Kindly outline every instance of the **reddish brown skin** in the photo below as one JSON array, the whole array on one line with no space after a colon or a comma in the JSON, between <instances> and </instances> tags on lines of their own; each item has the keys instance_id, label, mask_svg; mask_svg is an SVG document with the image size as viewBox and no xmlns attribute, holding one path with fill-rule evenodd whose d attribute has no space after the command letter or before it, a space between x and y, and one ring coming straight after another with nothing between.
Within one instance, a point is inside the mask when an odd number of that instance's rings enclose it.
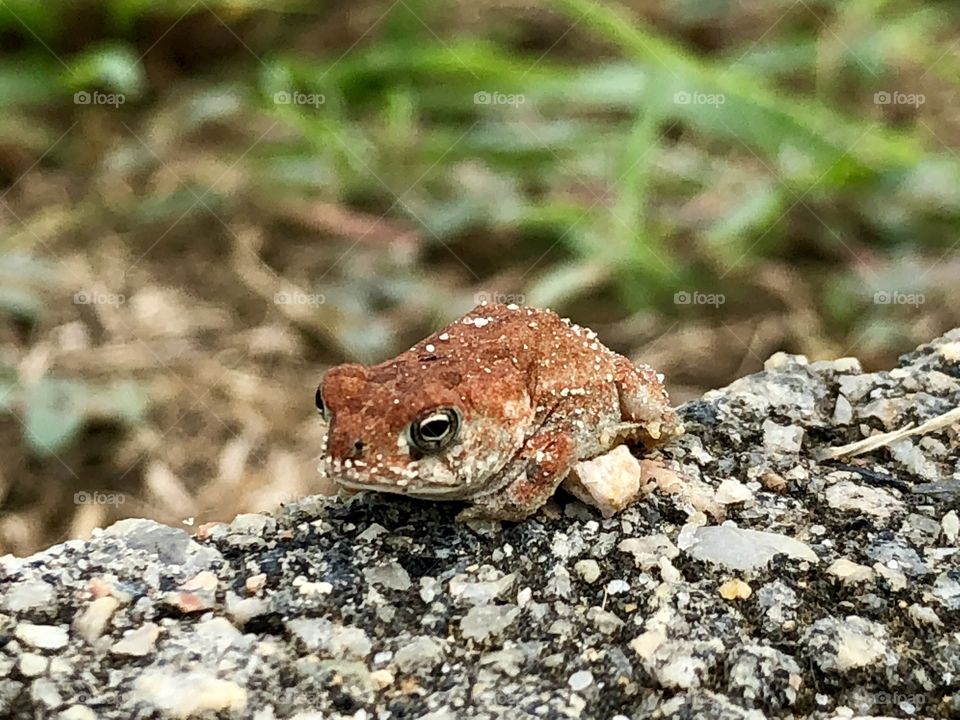
<instances>
[{"instance_id":1,"label":"reddish brown skin","mask_svg":"<svg viewBox=\"0 0 960 720\"><path fill-rule=\"evenodd\" d=\"M486 303L393 359L371 367L349 364L333 368L324 376L320 388L329 421L323 468L333 480L350 489L369 489L440 499L472 501L460 518L523 519L545 503L576 462L594 457L623 442L657 446L683 431L658 375L648 366L637 367L601 344L590 330L571 324L551 311ZM409 425L441 408L453 408L460 414L460 428L452 445L440 452L422 454L410 445Z\"/></svg>"}]
</instances>

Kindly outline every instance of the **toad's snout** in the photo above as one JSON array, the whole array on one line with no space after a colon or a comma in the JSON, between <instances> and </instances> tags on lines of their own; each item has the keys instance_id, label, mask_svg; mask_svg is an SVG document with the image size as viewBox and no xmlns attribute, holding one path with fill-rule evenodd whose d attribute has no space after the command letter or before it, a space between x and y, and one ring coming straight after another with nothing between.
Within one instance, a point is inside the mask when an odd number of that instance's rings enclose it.
<instances>
[{"instance_id":1,"label":"toad's snout","mask_svg":"<svg viewBox=\"0 0 960 720\"><path fill-rule=\"evenodd\" d=\"M365 454L370 454L370 444L364 432L355 430L346 432L346 428L339 428L333 427L329 432L327 444L327 455L332 459L343 461L349 460L354 461L363 459Z\"/></svg>"}]
</instances>

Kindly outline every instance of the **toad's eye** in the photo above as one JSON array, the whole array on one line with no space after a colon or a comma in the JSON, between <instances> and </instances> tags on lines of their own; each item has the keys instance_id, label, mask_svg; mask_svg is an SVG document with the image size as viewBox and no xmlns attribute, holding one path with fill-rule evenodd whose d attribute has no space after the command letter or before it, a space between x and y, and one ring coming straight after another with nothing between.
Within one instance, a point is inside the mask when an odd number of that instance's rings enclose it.
<instances>
[{"instance_id":1,"label":"toad's eye","mask_svg":"<svg viewBox=\"0 0 960 720\"><path fill-rule=\"evenodd\" d=\"M315 403L317 408L321 415L325 420L329 420L329 411L324 401L322 393L322 385L317 388L315 396Z\"/></svg>"},{"instance_id":2,"label":"toad's eye","mask_svg":"<svg viewBox=\"0 0 960 720\"><path fill-rule=\"evenodd\" d=\"M461 420L459 412L453 408L443 408L431 411L413 422L409 428L409 438L412 445L421 452L426 454L440 452L451 444L456 438L460 428Z\"/></svg>"}]
</instances>

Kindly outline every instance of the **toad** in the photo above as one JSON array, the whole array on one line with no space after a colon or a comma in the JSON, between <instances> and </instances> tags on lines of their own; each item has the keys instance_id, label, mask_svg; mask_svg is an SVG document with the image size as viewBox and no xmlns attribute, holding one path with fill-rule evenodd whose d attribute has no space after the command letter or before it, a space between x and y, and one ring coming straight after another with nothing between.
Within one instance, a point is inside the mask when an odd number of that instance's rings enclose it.
<instances>
[{"instance_id":1,"label":"toad","mask_svg":"<svg viewBox=\"0 0 960 720\"><path fill-rule=\"evenodd\" d=\"M457 519L520 520L538 511L579 461L595 458L622 444L657 447L683 432L682 426L664 388L662 376L646 365L637 366L603 345L594 332L546 310L486 302L393 359L370 367L350 363L331 368L316 391L316 404L327 424L321 470L342 488L402 494L425 499L470 502Z\"/></svg>"}]
</instances>

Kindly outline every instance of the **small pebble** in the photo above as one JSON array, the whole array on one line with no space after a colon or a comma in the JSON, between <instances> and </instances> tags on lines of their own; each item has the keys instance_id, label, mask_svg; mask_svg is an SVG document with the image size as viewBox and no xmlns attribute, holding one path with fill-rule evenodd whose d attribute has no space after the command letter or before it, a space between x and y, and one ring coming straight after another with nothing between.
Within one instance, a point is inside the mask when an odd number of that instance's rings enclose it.
<instances>
[{"instance_id":1,"label":"small pebble","mask_svg":"<svg viewBox=\"0 0 960 720\"><path fill-rule=\"evenodd\" d=\"M739 481L734 479L725 479L720 484L715 493L714 497L717 503L724 505L730 505L751 502L755 497L748 487Z\"/></svg>"},{"instance_id":2,"label":"small pebble","mask_svg":"<svg viewBox=\"0 0 960 720\"><path fill-rule=\"evenodd\" d=\"M941 521L941 524L946 540L952 544L956 544L960 530L960 518L955 510L951 510L944 515Z\"/></svg>"},{"instance_id":3,"label":"small pebble","mask_svg":"<svg viewBox=\"0 0 960 720\"><path fill-rule=\"evenodd\" d=\"M87 607L82 614L77 617L73 626L77 634L89 644L93 643L102 636L108 623L119 604L118 600L110 595L94 599Z\"/></svg>"},{"instance_id":4,"label":"small pebble","mask_svg":"<svg viewBox=\"0 0 960 720\"><path fill-rule=\"evenodd\" d=\"M591 584L599 578L600 574L600 568L598 563L592 559L586 559L577 562L574 567L575 572L587 583Z\"/></svg>"},{"instance_id":5,"label":"small pebble","mask_svg":"<svg viewBox=\"0 0 960 720\"><path fill-rule=\"evenodd\" d=\"M26 677L33 678L44 674L47 670L49 663L48 659L44 656L33 653L25 653L20 656L18 667L20 673Z\"/></svg>"},{"instance_id":6,"label":"small pebble","mask_svg":"<svg viewBox=\"0 0 960 720\"><path fill-rule=\"evenodd\" d=\"M146 656L154 651L156 642L160 633L160 627L154 623L147 623L132 632L125 633L124 637L112 645L110 649L113 654L139 657Z\"/></svg>"},{"instance_id":7,"label":"small pebble","mask_svg":"<svg viewBox=\"0 0 960 720\"><path fill-rule=\"evenodd\" d=\"M749 584L739 579L731 579L722 584L719 589L719 593L723 598L728 600L741 599L746 599L750 597L753 591Z\"/></svg>"},{"instance_id":8,"label":"small pebble","mask_svg":"<svg viewBox=\"0 0 960 720\"><path fill-rule=\"evenodd\" d=\"M586 670L576 672L569 677L569 685L574 691L578 692L584 690L593 684L593 676L591 672Z\"/></svg>"},{"instance_id":9,"label":"small pebble","mask_svg":"<svg viewBox=\"0 0 960 720\"><path fill-rule=\"evenodd\" d=\"M621 579L610 580L606 587L606 592L612 595L626 593L631 589L629 583Z\"/></svg>"},{"instance_id":10,"label":"small pebble","mask_svg":"<svg viewBox=\"0 0 960 720\"><path fill-rule=\"evenodd\" d=\"M844 558L840 558L833 562L827 569L827 573L836 576L846 583L855 583L868 581L874 577L874 570L868 566L861 565Z\"/></svg>"},{"instance_id":11,"label":"small pebble","mask_svg":"<svg viewBox=\"0 0 960 720\"><path fill-rule=\"evenodd\" d=\"M57 626L43 625L36 625L28 623L20 623L14 630L14 635L17 639L30 646L41 649L54 650L64 647L68 642L68 633L62 628Z\"/></svg>"}]
</instances>

